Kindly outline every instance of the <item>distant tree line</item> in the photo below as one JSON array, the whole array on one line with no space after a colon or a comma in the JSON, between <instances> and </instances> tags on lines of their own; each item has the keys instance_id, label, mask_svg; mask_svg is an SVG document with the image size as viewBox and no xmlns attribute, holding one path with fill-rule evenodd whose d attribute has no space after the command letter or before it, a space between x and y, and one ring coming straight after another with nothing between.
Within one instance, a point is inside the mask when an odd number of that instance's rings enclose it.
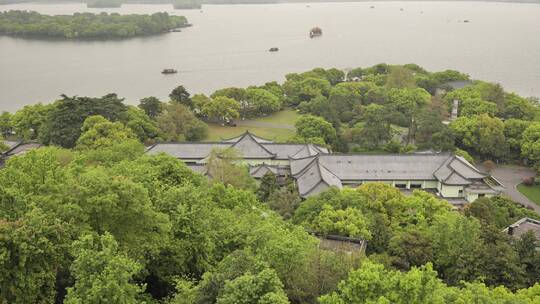
<instances>
[{"instance_id":1,"label":"distant tree line","mask_svg":"<svg viewBox=\"0 0 540 304\"><path fill-rule=\"evenodd\" d=\"M151 15L121 15L114 13L110 14L104 13L97 14L89 13L76 13L72 15L61 15L51 16L29 11L8 11L6 12L0 12L0 34L4 35L58 38L69 39L90 39L123 38L160 34L175 28L181 27L187 24L187 19L182 16L171 16L166 13L155 13Z\"/></svg>"},{"instance_id":2,"label":"distant tree line","mask_svg":"<svg viewBox=\"0 0 540 304\"><path fill-rule=\"evenodd\" d=\"M122 4L120 0L92 0L87 2L87 7L92 8L114 8L121 7Z\"/></svg>"}]
</instances>

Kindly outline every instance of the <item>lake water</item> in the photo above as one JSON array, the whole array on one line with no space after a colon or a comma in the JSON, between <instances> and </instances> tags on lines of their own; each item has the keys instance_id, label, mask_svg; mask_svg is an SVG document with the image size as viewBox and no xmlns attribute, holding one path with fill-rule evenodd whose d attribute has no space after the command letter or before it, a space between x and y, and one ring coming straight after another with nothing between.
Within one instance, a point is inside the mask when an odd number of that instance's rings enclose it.
<instances>
[{"instance_id":1,"label":"lake water","mask_svg":"<svg viewBox=\"0 0 540 304\"><path fill-rule=\"evenodd\" d=\"M194 26L177 33L118 41L50 41L0 37L0 110L16 110L26 104L54 101L60 94L87 96L100 96L114 91L134 105L141 97L154 96L165 98L176 85L183 84L192 93L202 92L207 93L222 87L255 85L274 80L283 81L285 73L302 71L317 67L335 67L345 69L360 66L368 66L383 62L395 64L416 63L430 70L455 69L468 73L474 78L499 82L507 89L527 96L540 95L540 4L480 2L363 2L358 3L337 3L204 6L202 10L173 10L171 5L124 5L118 9L89 9L83 4L62 4L54 5L38 4L0 5L0 10L20 9L33 10L47 14L69 14L82 11L132 13L149 13L166 11L172 14L185 15ZM319 25L325 33L321 38L309 39L308 30ZM181 72L174 75L161 75L160 70L173 67ZM279 47L279 52L273 53L268 52L269 47Z\"/></svg>"}]
</instances>

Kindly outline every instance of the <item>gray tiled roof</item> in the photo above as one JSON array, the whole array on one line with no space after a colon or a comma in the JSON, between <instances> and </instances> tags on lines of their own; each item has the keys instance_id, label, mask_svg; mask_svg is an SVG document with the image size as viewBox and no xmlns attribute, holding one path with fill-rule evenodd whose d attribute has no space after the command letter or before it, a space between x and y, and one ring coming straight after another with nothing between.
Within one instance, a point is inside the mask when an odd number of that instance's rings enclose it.
<instances>
[{"instance_id":1,"label":"gray tiled roof","mask_svg":"<svg viewBox=\"0 0 540 304\"><path fill-rule=\"evenodd\" d=\"M291 174L296 178L300 193L304 197L312 194L312 189L321 187L321 184L340 187L342 182L351 181L361 182L365 181L428 180L438 180L447 185L470 185L469 192L486 193L497 193L496 189L485 184L483 180L487 175L480 172L464 159L445 153L423 153L421 154L379 155L355 154L319 154L314 156L290 160ZM318 173L315 168L319 169Z\"/></svg>"},{"instance_id":2,"label":"gray tiled roof","mask_svg":"<svg viewBox=\"0 0 540 304\"><path fill-rule=\"evenodd\" d=\"M266 159L275 158L276 154L273 153L266 149L264 145L260 143L252 136L251 137L249 133L245 133L241 138L239 138L237 142L233 143L231 147L239 150L242 154L244 158L251 159L261 159L259 158Z\"/></svg>"},{"instance_id":3,"label":"gray tiled roof","mask_svg":"<svg viewBox=\"0 0 540 304\"><path fill-rule=\"evenodd\" d=\"M206 175L208 172L206 165L197 164L195 165L188 165L186 166L195 172L199 173L203 175Z\"/></svg>"},{"instance_id":4,"label":"gray tiled roof","mask_svg":"<svg viewBox=\"0 0 540 304\"><path fill-rule=\"evenodd\" d=\"M21 142L17 142L11 146L10 149L4 152L4 155L11 156L12 156L24 153L32 149L38 148L42 146L42 144L33 142L25 143Z\"/></svg>"},{"instance_id":5,"label":"gray tiled roof","mask_svg":"<svg viewBox=\"0 0 540 304\"><path fill-rule=\"evenodd\" d=\"M415 154L393 155L362 155L346 154L342 155L336 154L329 154L319 156L321 164L331 171L342 180L434 180L433 173L444 161L451 156L448 154Z\"/></svg>"},{"instance_id":6,"label":"gray tiled roof","mask_svg":"<svg viewBox=\"0 0 540 304\"><path fill-rule=\"evenodd\" d=\"M235 137L226 139L223 139L222 142L234 143L241 139L241 138L247 134L248 134L259 143L271 143L274 141L267 139L265 139L247 131Z\"/></svg>"},{"instance_id":7,"label":"gray tiled roof","mask_svg":"<svg viewBox=\"0 0 540 304\"><path fill-rule=\"evenodd\" d=\"M302 163L309 161L305 167L295 175L300 196L305 197L316 194L332 186L342 188L341 180L332 172L327 168L321 164L319 157L314 157L301 160ZM291 163L295 162L293 159Z\"/></svg>"},{"instance_id":8,"label":"gray tiled roof","mask_svg":"<svg viewBox=\"0 0 540 304\"><path fill-rule=\"evenodd\" d=\"M448 158L435 172L434 170L434 175L437 179L445 184L452 185L464 185L471 184L473 180L485 178L487 175L481 172L473 166L463 158L459 156L455 156Z\"/></svg>"},{"instance_id":9,"label":"gray tiled roof","mask_svg":"<svg viewBox=\"0 0 540 304\"><path fill-rule=\"evenodd\" d=\"M10 150L17 145L21 143L22 142L16 141L10 141L6 140L2 142L7 146L8 150Z\"/></svg>"},{"instance_id":10,"label":"gray tiled roof","mask_svg":"<svg viewBox=\"0 0 540 304\"><path fill-rule=\"evenodd\" d=\"M231 146L231 144L225 143L202 143L184 142L179 143L162 143L156 144L147 149L147 153L152 154L165 153L177 158L184 159L202 159L209 155L212 149L217 148L223 149Z\"/></svg>"},{"instance_id":11,"label":"gray tiled roof","mask_svg":"<svg viewBox=\"0 0 540 304\"><path fill-rule=\"evenodd\" d=\"M483 194L497 194L500 190L493 187L484 182L476 181L475 182L466 187L465 190L470 193Z\"/></svg>"},{"instance_id":12,"label":"gray tiled roof","mask_svg":"<svg viewBox=\"0 0 540 304\"><path fill-rule=\"evenodd\" d=\"M299 174L302 170L306 168L306 166L312 162L317 157L313 156L312 157L308 157L299 159L291 159L290 163L291 171L291 175L295 176Z\"/></svg>"},{"instance_id":13,"label":"gray tiled roof","mask_svg":"<svg viewBox=\"0 0 540 304\"><path fill-rule=\"evenodd\" d=\"M147 149L148 154L166 153L174 157L186 160L191 159L203 159L207 157L213 148L226 148L233 147L239 150L244 158L265 159L276 159L287 160L297 154L307 154L313 155L319 153L328 153L328 149L314 145L298 144L289 144L273 143L262 139L248 132L240 136L221 142L205 143L207 142L190 142L168 143L159 143L152 146ZM302 149L306 152L299 153Z\"/></svg>"},{"instance_id":14,"label":"gray tiled roof","mask_svg":"<svg viewBox=\"0 0 540 304\"><path fill-rule=\"evenodd\" d=\"M326 148L320 147L310 144L306 144L301 148L294 154L290 155L292 159L293 158L302 158L312 156L319 154L324 154L329 152ZM300 145L295 145L295 150Z\"/></svg>"},{"instance_id":15,"label":"gray tiled roof","mask_svg":"<svg viewBox=\"0 0 540 304\"><path fill-rule=\"evenodd\" d=\"M266 173L271 172L277 175L284 176L284 175L288 175L289 172L288 167L275 165L261 164L263 165L256 166L252 166L249 171L251 176L255 178L262 178Z\"/></svg>"},{"instance_id":16,"label":"gray tiled roof","mask_svg":"<svg viewBox=\"0 0 540 304\"><path fill-rule=\"evenodd\" d=\"M527 218L523 218L504 229L504 233L505 232L515 237L519 237L529 231L532 231L536 237L536 239L540 241L540 221L535 219Z\"/></svg>"}]
</instances>

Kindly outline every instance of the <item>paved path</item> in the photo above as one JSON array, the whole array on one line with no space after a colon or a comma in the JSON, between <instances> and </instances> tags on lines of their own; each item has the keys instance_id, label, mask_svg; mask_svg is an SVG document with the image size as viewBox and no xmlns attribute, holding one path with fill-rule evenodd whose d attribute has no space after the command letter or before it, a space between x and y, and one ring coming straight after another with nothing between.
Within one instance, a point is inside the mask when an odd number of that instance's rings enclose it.
<instances>
[{"instance_id":1,"label":"paved path","mask_svg":"<svg viewBox=\"0 0 540 304\"><path fill-rule=\"evenodd\" d=\"M504 185L506 189L503 193L508 196L515 201L525 206L529 207L533 209L538 213L540 213L540 206L531 201L517 190L516 186L522 182L523 178L533 176L535 176L535 172L529 168L517 166L499 166L494 169L491 173L494 177L500 181Z\"/></svg>"}]
</instances>

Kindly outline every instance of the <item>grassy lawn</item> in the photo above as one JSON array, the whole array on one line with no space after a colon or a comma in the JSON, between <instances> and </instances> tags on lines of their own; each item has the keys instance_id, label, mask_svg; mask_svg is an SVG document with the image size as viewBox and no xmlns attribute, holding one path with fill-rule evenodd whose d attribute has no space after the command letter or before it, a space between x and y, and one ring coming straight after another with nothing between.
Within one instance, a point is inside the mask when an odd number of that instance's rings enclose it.
<instances>
[{"instance_id":1,"label":"grassy lawn","mask_svg":"<svg viewBox=\"0 0 540 304\"><path fill-rule=\"evenodd\" d=\"M264 122L269 123L280 124L289 125L293 126L295 122L300 116L295 110L289 109L285 109L287 110L280 111L266 117L264 117L256 119L256 121Z\"/></svg>"},{"instance_id":2,"label":"grassy lawn","mask_svg":"<svg viewBox=\"0 0 540 304\"><path fill-rule=\"evenodd\" d=\"M208 136L204 141L219 141L222 139L231 138L239 135L248 130L252 133L263 138L269 139L278 142L285 142L290 138L294 136L295 132L294 130L278 128L244 126L230 127L212 124L209 124L209 132Z\"/></svg>"},{"instance_id":3,"label":"grassy lawn","mask_svg":"<svg viewBox=\"0 0 540 304\"><path fill-rule=\"evenodd\" d=\"M218 124L209 124L209 133L205 141L220 141L221 139L234 137L241 134L247 130L258 136L276 141L277 142L285 142L295 135L294 124L299 115L295 110L283 110L272 115L265 117L239 122L240 125L236 127L222 126ZM274 124L289 127L291 128L276 127L272 127L257 125L257 123L263 123Z\"/></svg>"},{"instance_id":4,"label":"grassy lawn","mask_svg":"<svg viewBox=\"0 0 540 304\"><path fill-rule=\"evenodd\" d=\"M518 191L520 192L532 201L538 205L540 205L540 186L536 185L532 186L526 186L520 183L517 187Z\"/></svg>"}]
</instances>

